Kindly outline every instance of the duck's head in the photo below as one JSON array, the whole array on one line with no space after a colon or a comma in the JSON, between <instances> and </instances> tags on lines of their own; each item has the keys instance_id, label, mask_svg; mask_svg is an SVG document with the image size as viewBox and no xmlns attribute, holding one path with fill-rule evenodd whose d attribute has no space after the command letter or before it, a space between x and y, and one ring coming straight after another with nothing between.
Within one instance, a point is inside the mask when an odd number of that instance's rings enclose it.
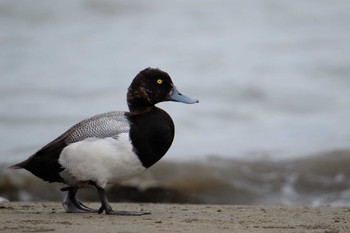
<instances>
[{"instance_id":1,"label":"duck's head","mask_svg":"<svg viewBox=\"0 0 350 233\"><path fill-rule=\"evenodd\" d=\"M148 108L152 107L159 102L170 101L180 102L188 104L198 103L199 101L191 98L182 94L177 90L170 77L167 73L159 69L151 68L146 68L139 73L134 79L128 89L127 100L130 111L137 110L141 111Z\"/></svg>"}]
</instances>

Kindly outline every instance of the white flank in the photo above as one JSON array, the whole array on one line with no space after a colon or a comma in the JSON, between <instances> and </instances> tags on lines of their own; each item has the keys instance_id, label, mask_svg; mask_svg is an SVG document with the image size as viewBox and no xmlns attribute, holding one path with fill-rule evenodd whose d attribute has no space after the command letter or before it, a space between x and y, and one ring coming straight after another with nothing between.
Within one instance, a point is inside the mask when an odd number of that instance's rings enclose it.
<instances>
[{"instance_id":1,"label":"white flank","mask_svg":"<svg viewBox=\"0 0 350 233\"><path fill-rule=\"evenodd\" d=\"M78 185L87 181L93 181L99 186L103 188L108 184L116 183L145 170L137 155L133 152L128 133L122 133L118 135L117 140L111 137L102 139L98 138L89 138L82 141L70 144L63 150L59 158L59 162L65 170L60 174L68 185Z\"/></svg>"}]
</instances>

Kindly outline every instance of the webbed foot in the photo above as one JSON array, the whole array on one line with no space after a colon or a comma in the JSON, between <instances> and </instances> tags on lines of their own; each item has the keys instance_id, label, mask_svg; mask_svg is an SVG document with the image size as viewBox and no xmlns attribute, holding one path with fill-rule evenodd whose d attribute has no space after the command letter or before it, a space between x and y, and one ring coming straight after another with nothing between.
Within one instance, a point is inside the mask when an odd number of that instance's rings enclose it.
<instances>
[{"instance_id":1,"label":"webbed foot","mask_svg":"<svg viewBox=\"0 0 350 233\"><path fill-rule=\"evenodd\" d=\"M97 213L98 211L86 206L76 199L76 196L75 198L78 189L74 187L67 187L60 190L64 191L68 191L62 203L64 208L65 209L67 213Z\"/></svg>"}]
</instances>

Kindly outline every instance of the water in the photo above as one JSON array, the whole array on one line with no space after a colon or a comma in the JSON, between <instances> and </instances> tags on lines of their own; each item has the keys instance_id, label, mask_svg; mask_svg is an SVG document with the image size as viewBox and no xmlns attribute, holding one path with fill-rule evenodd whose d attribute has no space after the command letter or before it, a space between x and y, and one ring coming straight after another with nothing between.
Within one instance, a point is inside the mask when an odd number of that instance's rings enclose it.
<instances>
[{"instance_id":1,"label":"water","mask_svg":"<svg viewBox=\"0 0 350 233\"><path fill-rule=\"evenodd\" d=\"M319 206L323 205L342 206L350 206L350 173L348 166L350 159L350 152L344 152L338 151L307 159L296 159L292 161L280 161L262 160L246 161L214 157L200 162L160 162L142 174L123 183L108 187L109 200L113 201L134 202L143 202L190 203L254 205L302 205ZM0 169L0 196L13 201L62 201L64 193L59 190L65 185L46 183L22 170ZM86 201L99 201L98 196L94 188L80 190L78 194L80 199Z\"/></svg>"},{"instance_id":2,"label":"water","mask_svg":"<svg viewBox=\"0 0 350 233\"><path fill-rule=\"evenodd\" d=\"M265 158L276 160L306 159L332 150L348 150L350 146L350 91L350 42L350 2L345 0L323 1L316 0L300 1L257 0L253 1L234 0L204 1L189 0L163 1L66 0L53 3L46 1L1 0L0 8L0 162L13 163L24 159L77 122L92 115L113 110L127 110L125 98L127 88L134 76L145 67L158 67L168 72L179 89L186 94L200 100L200 105L184 105L176 103L163 103L159 105L170 113L176 124L176 139L164 160L180 161L205 161L210 155L228 159L251 160Z\"/></svg>"}]
</instances>

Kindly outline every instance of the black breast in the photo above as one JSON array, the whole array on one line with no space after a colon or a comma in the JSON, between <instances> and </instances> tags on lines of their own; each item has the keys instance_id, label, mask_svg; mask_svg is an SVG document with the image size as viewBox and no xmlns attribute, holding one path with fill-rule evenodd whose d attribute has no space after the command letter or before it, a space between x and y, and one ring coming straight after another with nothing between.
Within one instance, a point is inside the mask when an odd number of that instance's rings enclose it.
<instances>
[{"instance_id":1,"label":"black breast","mask_svg":"<svg viewBox=\"0 0 350 233\"><path fill-rule=\"evenodd\" d=\"M144 167L148 168L162 158L171 146L174 136L174 124L170 116L164 111L156 107L149 112L134 116L128 115L128 117L131 123L130 136L135 152L138 156Z\"/></svg>"}]
</instances>

